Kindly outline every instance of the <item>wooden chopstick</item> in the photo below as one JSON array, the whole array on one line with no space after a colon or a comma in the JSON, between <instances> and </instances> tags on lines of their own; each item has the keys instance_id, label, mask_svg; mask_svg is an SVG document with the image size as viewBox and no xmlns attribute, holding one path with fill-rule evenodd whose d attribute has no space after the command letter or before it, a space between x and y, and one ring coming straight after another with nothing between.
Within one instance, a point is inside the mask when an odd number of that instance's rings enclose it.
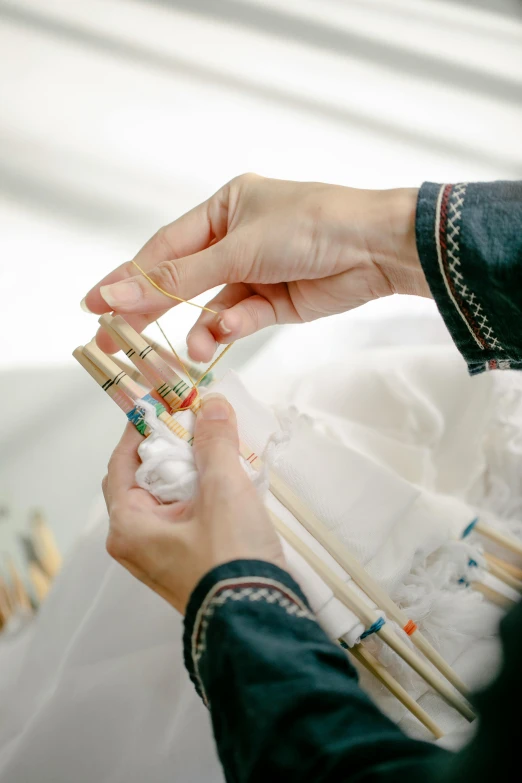
<instances>
[{"instance_id":1,"label":"wooden chopstick","mask_svg":"<svg viewBox=\"0 0 522 783\"><path fill-rule=\"evenodd\" d=\"M398 701L426 727L433 735L433 736L438 739L445 735L437 724L406 690L389 672L363 645L359 643L350 648L347 648L348 653L361 663L374 677L396 697Z\"/></svg>"},{"instance_id":2,"label":"wooden chopstick","mask_svg":"<svg viewBox=\"0 0 522 783\"><path fill-rule=\"evenodd\" d=\"M377 612L366 604L355 591L330 569L318 555L310 549L306 543L283 523L269 510L270 515L275 528L282 536L308 563L331 589L335 596L369 628L373 626L379 618ZM453 707L469 721L474 721L475 715L469 704L399 638L390 626L386 623L375 633L383 640L420 676Z\"/></svg>"},{"instance_id":3,"label":"wooden chopstick","mask_svg":"<svg viewBox=\"0 0 522 783\"><path fill-rule=\"evenodd\" d=\"M389 646L393 649L436 690L451 704L469 720L473 719L474 715L467 703L460 697L418 657L394 634L384 626L380 633L381 638L385 639ZM323 540L327 539L325 548L339 563L339 556L335 550L340 547L340 543L335 539L335 547L329 539L326 529L290 491L282 481L272 474L270 478L271 489L278 498L314 536L324 546ZM343 562L340 563L365 592L379 605L384 597L385 603L391 607L396 616L399 610L383 590L375 585L369 576L351 555L347 558L343 551ZM114 380L118 374L114 366L103 352L91 343L84 350L88 357ZM436 652L427 641L417 637L417 644L423 646L427 653L432 655L438 665L447 670L454 681L459 682L461 688L466 689L445 661ZM262 461L242 445L242 455L258 468ZM105 319L105 323L115 331L115 318ZM138 341L136 345L142 355L144 350L151 347L146 345L144 349ZM375 599L368 589L367 584L371 587L374 593L379 593L379 598ZM349 596L343 595L344 602L356 595L351 590ZM123 321L125 325L122 329L133 329ZM356 572L355 576L350 572L350 568ZM245 451L249 451L249 456L245 456ZM360 605L368 609L362 601ZM341 591L347 588L338 586ZM388 611L386 606L382 606L383 610ZM145 352L145 356L150 353L150 350ZM348 568L343 564L348 561ZM403 617L406 624L408 619ZM131 362L134 357L130 355ZM126 373L120 373L123 377ZM394 618L390 612L390 618ZM255 457L254 461L250 457Z\"/></svg>"},{"instance_id":4,"label":"wooden chopstick","mask_svg":"<svg viewBox=\"0 0 522 783\"><path fill-rule=\"evenodd\" d=\"M516 579L522 582L522 569L519 568L511 563L504 560L494 555L489 552L485 552L484 557L488 563L493 563L497 565L501 568L506 572L510 574Z\"/></svg>"},{"instance_id":5,"label":"wooden chopstick","mask_svg":"<svg viewBox=\"0 0 522 783\"><path fill-rule=\"evenodd\" d=\"M522 542L521 542L514 538L497 530L490 525L479 520L475 525L474 530L482 535L486 537L508 550L522 557Z\"/></svg>"}]
</instances>

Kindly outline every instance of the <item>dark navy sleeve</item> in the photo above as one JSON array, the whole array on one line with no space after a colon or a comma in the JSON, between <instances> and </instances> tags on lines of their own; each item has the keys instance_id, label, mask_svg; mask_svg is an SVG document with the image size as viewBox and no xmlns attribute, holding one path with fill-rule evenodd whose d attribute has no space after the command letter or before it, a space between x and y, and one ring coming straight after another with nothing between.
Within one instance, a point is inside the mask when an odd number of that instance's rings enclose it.
<instances>
[{"instance_id":1,"label":"dark navy sleeve","mask_svg":"<svg viewBox=\"0 0 522 783\"><path fill-rule=\"evenodd\" d=\"M447 184L423 183L419 193L416 216L416 237L418 253L431 291L455 343L467 362L470 374L475 374L490 369L522 369L522 182L499 181L490 183L473 183Z\"/></svg>"},{"instance_id":2,"label":"dark navy sleeve","mask_svg":"<svg viewBox=\"0 0 522 783\"><path fill-rule=\"evenodd\" d=\"M202 579L191 596L186 613L184 639L185 663L195 687L210 711L216 744L226 779L230 783L265 783L279 781L286 783L341 783L345 781L385 783L424 781L438 761L452 755L432 744L412 740L379 711L358 686L356 673L343 650L329 640L318 624L302 591L288 573L269 563L245 560L231 562L214 569Z\"/></svg>"}]
</instances>

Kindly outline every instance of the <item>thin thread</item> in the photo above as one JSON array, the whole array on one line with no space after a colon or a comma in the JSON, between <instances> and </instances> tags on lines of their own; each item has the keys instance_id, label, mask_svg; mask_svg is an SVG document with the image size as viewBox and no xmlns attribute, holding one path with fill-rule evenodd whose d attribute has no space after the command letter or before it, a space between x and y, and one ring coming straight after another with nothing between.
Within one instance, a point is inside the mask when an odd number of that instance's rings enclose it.
<instances>
[{"instance_id":1,"label":"thin thread","mask_svg":"<svg viewBox=\"0 0 522 783\"><path fill-rule=\"evenodd\" d=\"M403 629L405 633L409 636L410 636L417 630L417 626L416 624L413 620L409 619L407 623L405 625Z\"/></svg>"},{"instance_id":2,"label":"thin thread","mask_svg":"<svg viewBox=\"0 0 522 783\"><path fill-rule=\"evenodd\" d=\"M138 264L134 259L132 262L140 272L148 281L151 285L163 294L168 297L174 300L191 305L203 311L209 312L218 316L219 312L205 306L200 305L196 303L171 294L163 289L151 279L148 275Z\"/></svg>"},{"instance_id":3,"label":"thin thread","mask_svg":"<svg viewBox=\"0 0 522 783\"><path fill-rule=\"evenodd\" d=\"M191 375L183 361L174 348L166 334L157 319L155 322L158 328L168 344L170 349L181 366L186 375L189 379L193 387L197 386L196 385Z\"/></svg>"},{"instance_id":4,"label":"thin thread","mask_svg":"<svg viewBox=\"0 0 522 783\"><path fill-rule=\"evenodd\" d=\"M172 352L180 364L191 383L193 388L197 388L204 379L214 368L231 347L235 343L231 342L203 373L195 383L187 368L167 337L158 320L155 321L157 325L168 344ZM150 284L164 295L177 301L191 305L203 311L209 312L215 315L219 315L218 311L212 309L171 294L163 289L151 279L134 259L132 262L140 272L148 281Z\"/></svg>"},{"instance_id":5,"label":"thin thread","mask_svg":"<svg viewBox=\"0 0 522 783\"><path fill-rule=\"evenodd\" d=\"M230 343L203 373L196 382L194 386L198 387L205 377L213 370L216 365L223 357L227 352L235 343Z\"/></svg>"}]
</instances>

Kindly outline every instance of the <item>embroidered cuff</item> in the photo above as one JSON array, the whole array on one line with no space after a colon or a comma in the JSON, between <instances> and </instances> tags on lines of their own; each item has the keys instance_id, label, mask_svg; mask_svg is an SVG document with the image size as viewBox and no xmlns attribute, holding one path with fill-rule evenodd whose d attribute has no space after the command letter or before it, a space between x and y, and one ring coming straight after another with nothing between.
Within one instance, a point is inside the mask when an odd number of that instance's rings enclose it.
<instances>
[{"instance_id":1,"label":"embroidered cuff","mask_svg":"<svg viewBox=\"0 0 522 783\"><path fill-rule=\"evenodd\" d=\"M271 607L271 611L283 612L291 617L311 620L315 621L315 617L301 588L286 571L266 561L248 560L235 560L217 567L204 576L193 591L188 604L184 624L184 660L191 679L207 707L208 701L200 670L200 662L206 650L207 631L213 617L224 608L246 612L249 607L256 608L263 604Z\"/></svg>"},{"instance_id":2,"label":"embroidered cuff","mask_svg":"<svg viewBox=\"0 0 522 783\"><path fill-rule=\"evenodd\" d=\"M517 247L504 232L504 210L511 183L440 184L424 183L419 192L416 217L416 237L419 256L429 285L436 302L455 343L467 362L470 374L475 374L488 369L508 369L522 366L522 356L510 339L515 327L514 321L517 317L516 302L505 303L511 295L509 278L519 274L516 268ZM514 212L510 233L520 225L520 214ZM521 201L514 206L520 212ZM510 252L515 255L510 261Z\"/></svg>"}]
</instances>

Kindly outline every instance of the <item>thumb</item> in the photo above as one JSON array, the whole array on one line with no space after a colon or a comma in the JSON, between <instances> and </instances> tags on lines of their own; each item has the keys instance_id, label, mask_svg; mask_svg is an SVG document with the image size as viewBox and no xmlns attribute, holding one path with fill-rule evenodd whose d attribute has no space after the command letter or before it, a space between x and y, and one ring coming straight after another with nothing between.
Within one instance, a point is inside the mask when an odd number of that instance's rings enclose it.
<instances>
[{"instance_id":1,"label":"thumb","mask_svg":"<svg viewBox=\"0 0 522 783\"><path fill-rule=\"evenodd\" d=\"M202 406L197 417L194 438L195 459L200 476L200 488L203 495L220 495L228 488L238 480L242 482L246 477L239 460L239 442L236 418L233 409L224 397L218 394L209 394L202 398Z\"/></svg>"},{"instance_id":2,"label":"thumb","mask_svg":"<svg viewBox=\"0 0 522 783\"><path fill-rule=\"evenodd\" d=\"M161 262L143 276L136 268L136 275L119 282L101 287L100 294L110 308L118 313L141 313L156 312L175 305L181 301L191 299L209 289L227 282L230 265L223 247L225 239L193 255Z\"/></svg>"}]
</instances>

